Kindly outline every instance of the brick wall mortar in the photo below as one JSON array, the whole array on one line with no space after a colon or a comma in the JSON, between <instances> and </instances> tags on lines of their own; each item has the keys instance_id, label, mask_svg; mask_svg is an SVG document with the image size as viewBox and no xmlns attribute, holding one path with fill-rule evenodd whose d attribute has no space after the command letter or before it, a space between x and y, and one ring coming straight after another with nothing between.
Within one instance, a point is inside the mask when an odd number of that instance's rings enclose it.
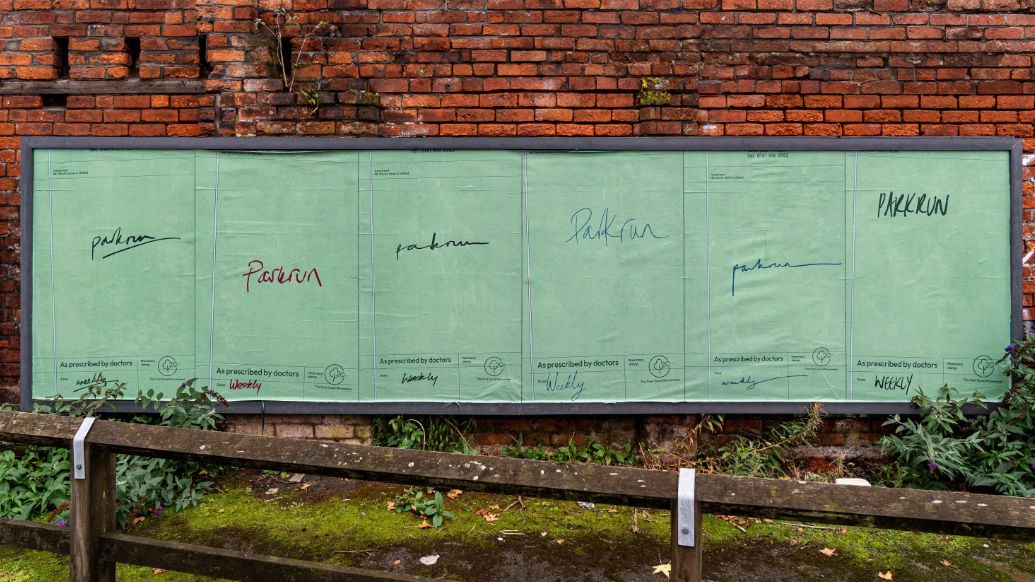
<instances>
[{"instance_id":1,"label":"brick wall mortar","mask_svg":"<svg viewBox=\"0 0 1035 582\"><path fill-rule=\"evenodd\" d=\"M692 430L701 418L694 415L663 415L657 416L600 418L545 417L527 418L481 417L475 419L475 429L464 435L471 447L482 453L499 455L504 448L515 447L519 441L530 447L542 446L550 450L567 445L572 440L581 447L591 440L619 450L631 443L635 452L651 451L665 462L678 462L682 459L692 459L697 452L724 445L737 437L757 435L775 424L795 419L792 417L758 417L727 415L718 432L697 434ZM226 429L232 433L324 440L354 444L372 444L374 435L371 417L338 415L292 415L278 416L232 415L225 418ZM878 439L889 431L882 427L885 418L853 417L826 418L810 445L796 448L795 454L804 458L841 459L873 459L881 456Z\"/></svg>"},{"instance_id":2,"label":"brick wall mortar","mask_svg":"<svg viewBox=\"0 0 1035 582\"><path fill-rule=\"evenodd\" d=\"M53 37L68 38L67 75L72 80L203 79L204 90L198 95L70 95L65 106L45 106L40 95L3 95L0 99L0 382L7 400L15 399L18 370L18 148L21 135L161 136L264 135L391 136L634 136L638 135L949 136L1013 136L1025 139L1023 235L1027 249L1035 248L1035 81L1035 2L1031 0L258 0L122 0L0 0L0 82L55 79L63 71ZM286 91L271 58L271 46L253 23L280 7L297 15L297 24L286 29L297 66L293 89L318 90L318 109L297 91ZM1035 269L1024 268L1024 306L1035 305ZM281 421L284 431L316 436L318 424ZM638 95L646 80L661 100L641 105ZM126 38L139 38L135 68ZM302 39L323 21L317 34Z\"/></svg>"}]
</instances>

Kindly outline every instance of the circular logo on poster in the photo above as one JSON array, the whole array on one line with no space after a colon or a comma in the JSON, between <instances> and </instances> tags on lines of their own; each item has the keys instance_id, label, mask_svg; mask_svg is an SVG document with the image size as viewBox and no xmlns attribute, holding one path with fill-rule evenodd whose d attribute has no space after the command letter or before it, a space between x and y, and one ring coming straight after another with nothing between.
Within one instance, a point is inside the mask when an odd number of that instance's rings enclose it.
<instances>
[{"instance_id":1,"label":"circular logo on poster","mask_svg":"<svg viewBox=\"0 0 1035 582\"><path fill-rule=\"evenodd\" d=\"M655 355L649 360L648 369L652 376L658 378L662 378L668 375L671 367L669 359L663 355Z\"/></svg>"},{"instance_id":2,"label":"circular logo on poster","mask_svg":"<svg viewBox=\"0 0 1035 582\"><path fill-rule=\"evenodd\" d=\"M325 370L324 374L326 382L332 385L340 385L344 380L346 375L343 367L338 364L330 364Z\"/></svg>"},{"instance_id":3,"label":"circular logo on poster","mask_svg":"<svg viewBox=\"0 0 1035 582\"><path fill-rule=\"evenodd\" d=\"M505 362L499 357L493 356L486 359L483 366L485 373L493 377L497 377L501 375L506 366Z\"/></svg>"},{"instance_id":4,"label":"circular logo on poster","mask_svg":"<svg viewBox=\"0 0 1035 582\"><path fill-rule=\"evenodd\" d=\"M178 369L178 363L176 359L171 356L165 356L160 359L158 363L158 370L161 375L166 377L174 375Z\"/></svg>"},{"instance_id":5,"label":"circular logo on poster","mask_svg":"<svg viewBox=\"0 0 1035 582\"><path fill-rule=\"evenodd\" d=\"M828 349L824 347L820 347L815 350L812 354L812 358L815 364L819 366L825 366L829 364L832 357L831 353Z\"/></svg>"},{"instance_id":6,"label":"circular logo on poster","mask_svg":"<svg viewBox=\"0 0 1035 582\"><path fill-rule=\"evenodd\" d=\"M974 359L972 367L975 374L983 378L990 376L993 372L995 368L995 360L986 355L981 355Z\"/></svg>"}]
</instances>

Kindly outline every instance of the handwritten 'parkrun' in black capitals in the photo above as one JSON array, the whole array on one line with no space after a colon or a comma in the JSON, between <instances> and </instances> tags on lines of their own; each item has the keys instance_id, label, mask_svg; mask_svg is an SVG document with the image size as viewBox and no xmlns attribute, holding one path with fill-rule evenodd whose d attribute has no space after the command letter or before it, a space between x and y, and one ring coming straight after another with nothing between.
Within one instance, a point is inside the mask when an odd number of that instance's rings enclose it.
<instances>
[{"instance_id":1,"label":"handwritten 'parkrun' in black capitals","mask_svg":"<svg viewBox=\"0 0 1035 582\"><path fill-rule=\"evenodd\" d=\"M180 237L155 237L147 234L123 235L122 233L121 226L117 226L110 236L97 236L93 238L91 246L91 260L95 260L99 248L103 252L107 246L116 249L101 256L100 259L105 259L117 254L152 243L169 240L180 240Z\"/></svg>"},{"instance_id":2,"label":"handwritten 'parkrun' in black capitals","mask_svg":"<svg viewBox=\"0 0 1035 582\"><path fill-rule=\"evenodd\" d=\"M822 262L795 264L789 262L777 263L763 263L761 259L757 259L754 264L735 264L732 269L731 295L735 297L736 283L736 276L738 271L746 273L758 270L777 269L792 269L810 267L833 266L839 266L843 263L837 262Z\"/></svg>"},{"instance_id":3,"label":"handwritten 'parkrun' in black capitals","mask_svg":"<svg viewBox=\"0 0 1035 582\"><path fill-rule=\"evenodd\" d=\"M400 258L400 253L404 251L425 250L430 250L432 251L452 247L462 247L482 245L487 245L491 243L484 241L447 240L442 242L437 242L437 233L433 233L430 244L426 245L412 244L407 245L399 244L397 246L396 256L397 260Z\"/></svg>"},{"instance_id":4,"label":"handwritten 'parkrun' in black capitals","mask_svg":"<svg viewBox=\"0 0 1035 582\"><path fill-rule=\"evenodd\" d=\"M939 196L913 193L905 194L896 194L892 191L880 193L878 197L878 207L877 218L883 218L905 217L910 215L919 216L934 216L939 215L944 216L948 213L950 195L945 195L944 200Z\"/></svg>"},{"instance_id":5,"label":"handwritten 'parkrun' in black capitals","mask_svg":"<svg viewBox=\"0 0 1035 582\"><path fill-rule=\"evenodd\" d=\"M577 244L581 240L591 240L602 241L606 247L613 241L621 243L627 240L660 239L670 238L668 236L655 233L651 224L645 222L639 225L636 218L626 218L619 226L615 227L618 217L610 212L609 208L605 207L598 220L593 221L594 211L590 208L580 208L571 215L570 221L574 229L572 235L564 242L573 242Z\"/></svg>"}]
</instances>

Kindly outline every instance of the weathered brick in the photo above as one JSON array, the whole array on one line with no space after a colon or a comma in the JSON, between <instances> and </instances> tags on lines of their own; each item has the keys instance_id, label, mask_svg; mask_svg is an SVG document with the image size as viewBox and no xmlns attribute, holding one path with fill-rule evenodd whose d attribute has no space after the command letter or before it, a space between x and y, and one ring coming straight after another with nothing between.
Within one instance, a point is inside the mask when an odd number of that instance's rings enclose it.
<instances>
[{"instance_id":1,"label":"weathered brick","mask_svg":"<svg viewBox=\"0 0 1035 582\"><path fill-rule=\"evenodd\" d=\"M142 79L206 79L202 95L70 95L65 108L40 109L40 96L4 96L0 110L0 235L17 214L1 204L16 198L17 135L173 136L270 134L424 136L675 135L939 135L1005 135L1026 138L1025 151L1034 152L1035 96L1031 54L1035 51L1035 18L1018 0L449 0L296 0L293 7L306 23L329 19L336 35L313 39L295 73L295 88L319 85L323 104L311 115L295 91L286 91L267 49L254 34L255 5L244 0L215 4L181 0L8 0L7 19L0 23L0 78L49 82L59 75L52 37L69 37L68 76L76 80L119 80L130 76L126 37L138 37L141 50L135 73ZM334 416L275 420L280 432L350 441L370 438ZM12 310L0 325L0 386L16 385L17 361ZM646 77L668 81L669 104L641 108L636 96ZM16 306L16 273L0 274L0 312ZM872 442L880 429L837 426L850 445ZM1035 167L1027 169L1025 187L1035 201ZM205 33L205 63L201 63L197 34ZM550 437L565 442L566 426L561 423ZM1023 301L1031 308L1035 291L1028 290ZM498 442L500 434L489 431L484 440ZM1026 236L1035 240L1035 226L1029 225ZM294 51L302 42L292 29ZM17 252L3 251L13 263Z\"/></svg>"}]
</instances>

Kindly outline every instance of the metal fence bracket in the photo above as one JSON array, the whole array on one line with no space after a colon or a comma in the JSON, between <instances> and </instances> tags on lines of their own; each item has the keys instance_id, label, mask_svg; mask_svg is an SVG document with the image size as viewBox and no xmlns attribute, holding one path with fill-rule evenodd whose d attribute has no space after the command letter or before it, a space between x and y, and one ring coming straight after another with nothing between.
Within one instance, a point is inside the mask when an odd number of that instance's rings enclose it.
<instances>
[{"instance_id":1,"label":"metal fence bracket","mask_svg":"<svg viewBox=\"0 0 1035 582\"><path fill-rule=\"evenodd\" d=\"M677 499L678 519L677 541L680 546L695 547L695 487L696 469L681 468L679 474Z\"/></svg>"},{"instance_id":2,"label":"metal fence bracket","mask_svg":"<svg viewBox=\"0 0 1035 582\"><path fill-rule=\"evenodd\" d=\"M84 448L85 440L96 418L94 417L86 417L79 427L73 439L72 446L73 479L82 480L86 478L86 473L84 453Z\"/></svg>"}]
</instances>

